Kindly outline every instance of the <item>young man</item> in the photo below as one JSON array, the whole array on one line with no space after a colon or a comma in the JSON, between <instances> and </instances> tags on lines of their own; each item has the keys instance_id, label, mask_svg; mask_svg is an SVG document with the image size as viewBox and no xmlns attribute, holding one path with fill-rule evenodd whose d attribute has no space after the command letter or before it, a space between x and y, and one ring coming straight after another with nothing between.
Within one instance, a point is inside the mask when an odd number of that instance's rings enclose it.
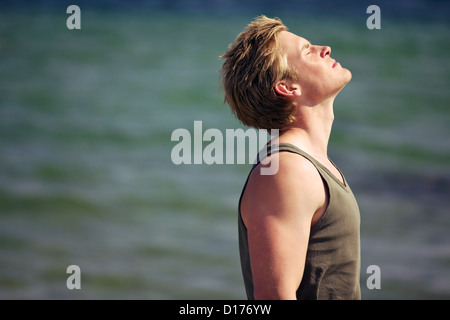
<instances>
[{"instance_id":1,"label":"young man","mask_svg":"<svg viewBox=\"0 0 450 320\"><path fill-rule=\"evenodd\" d=\"M351 72L332 59L330 47L313 45L307 40L290 32L281 20L260 16L247 26L231 45L223 56L222 81L225 99L238 119L247 126L268 130L279 129L279 137L273 141L264 162L255 164L248 177L239 202L239 245L242 270L248 299L360 299L360 236L359 232L360 220L358 205L344 177L327 155L327 147L333 121L333 102L338 93L351 80ZM268 161L278 161L278 171L271 175L260 173Z\"/></svg>"}]
</instances>

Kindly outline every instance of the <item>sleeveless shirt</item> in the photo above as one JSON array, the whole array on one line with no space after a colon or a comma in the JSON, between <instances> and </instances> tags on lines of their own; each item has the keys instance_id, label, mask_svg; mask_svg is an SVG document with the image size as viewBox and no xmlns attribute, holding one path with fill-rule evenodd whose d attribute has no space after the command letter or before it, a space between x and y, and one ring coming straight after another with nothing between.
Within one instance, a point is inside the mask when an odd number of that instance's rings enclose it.
<instances>
[{"instance_id":1,"label":"sleeveless shirt","mask_svg":"<svg viewBox=\"0 0 450 320\"><path fill-rule=\"evenodd\" d=\"M356 200L342 173L343 183L337 178L322 164L305 152L291 144L281 143L268 148L267 155L279 152L292 152L304 157L314 165L321 176L328 193L328 205L323 215L316 225L311 229L302 279L296 294L298 300L334 299L355 300L361 299L360 286L360 213ZM242 191L239 201L239 212L238 225L240 261L248 300L254 300L252 272L250 262L247 231L241 215L241 201L252 170L260 163L259 158L250 171Z\"/></svg>"}]
</instances>

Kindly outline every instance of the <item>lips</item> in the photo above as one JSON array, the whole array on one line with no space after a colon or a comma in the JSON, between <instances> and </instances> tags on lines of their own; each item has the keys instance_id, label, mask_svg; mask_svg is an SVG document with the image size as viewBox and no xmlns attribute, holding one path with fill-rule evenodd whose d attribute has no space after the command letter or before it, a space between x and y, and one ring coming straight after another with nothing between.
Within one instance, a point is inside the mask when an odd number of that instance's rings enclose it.
<instances>
[{"instance_id":1,"label":"lips","mask_svg":"<svg viewBox=\"0 0 450 320\"><path fill-rule=\"evenodd\" d=\"M332 68L334 68L340 63L334 60L333 61Z\"/></svg>"}]
</instances>

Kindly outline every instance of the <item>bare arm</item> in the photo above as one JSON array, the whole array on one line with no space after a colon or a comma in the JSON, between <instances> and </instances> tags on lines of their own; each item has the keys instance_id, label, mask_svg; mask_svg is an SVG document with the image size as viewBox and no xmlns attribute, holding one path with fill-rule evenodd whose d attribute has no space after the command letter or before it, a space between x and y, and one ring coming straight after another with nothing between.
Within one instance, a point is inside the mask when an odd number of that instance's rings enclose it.
<instances>
[{"instance_id":1,"label":"bare arm","mask_svg":"<svg viewBox=\"0 0 450 320\"><path fill-rule=\"evenodd\" d=\"M326 206L326 195L322 180L315 167L306 159L298 155L289 153L279 153L280 163L278 173L274 175L261 175L259 166L253 171L247 185L242 204L241 212L248 231L248 240L253 278L255 299L296 299L296 292L302 279L312 219L316 213L320 213Z\"/></svg>"}]
</instances>

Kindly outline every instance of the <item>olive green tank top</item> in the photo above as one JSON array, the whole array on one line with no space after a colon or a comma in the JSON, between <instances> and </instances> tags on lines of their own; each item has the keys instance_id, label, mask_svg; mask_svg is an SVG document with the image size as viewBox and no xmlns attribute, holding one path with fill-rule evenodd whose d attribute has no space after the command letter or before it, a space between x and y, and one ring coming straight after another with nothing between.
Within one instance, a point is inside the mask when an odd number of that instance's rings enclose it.
<instances>
[{"instance_id":1,"label":"olive green tank top","mask_svg":"<svg viewBox=\"0 0 450 320\"><path fill-rule=\"evenodd\" d=\"M290 144L281 143L268 148L267 156L276 152L290 152L298 154L306 158L315 166L322 178L328 190L328 205L322 217L311 230L302 280L296 294L298 300L333 299L343 299L348 300L361 299L360 286L360 215L358 206L355 198L343 175L344 184L338 179L323 165L305 152ZM240 258L243 277L248 299L253 300L253 284L248 245L247 230L242 219L240 210L242 197L249 179L250 173L243 188L239 202L239 214L238 225ZM252 171L256 166L260 160L252 167Z\"/></svg>"}]
</instances>

